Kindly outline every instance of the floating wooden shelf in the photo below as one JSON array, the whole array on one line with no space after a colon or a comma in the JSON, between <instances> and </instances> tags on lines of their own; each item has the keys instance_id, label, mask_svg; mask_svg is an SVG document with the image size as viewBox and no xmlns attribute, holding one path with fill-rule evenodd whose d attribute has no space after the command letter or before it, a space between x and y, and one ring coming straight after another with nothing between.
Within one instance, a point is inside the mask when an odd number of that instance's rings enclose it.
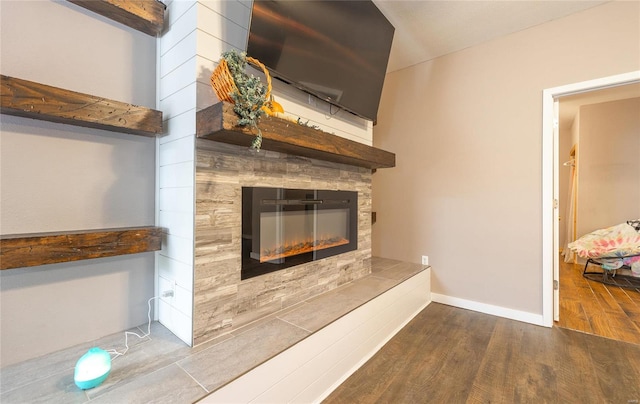
<instances>
[{"instance_id":1,"label":"floating wooden shelf","mask_svg":"<svg viewBox=\"0 0 640 404\"><path fill-rule=\"evenodd\" d=\"M97 258L156 251L161 249L162 228L156 227L129 227L123 228L28 234L4 235L0 237L0 266L1 270Z\"/></svg>"},{"instance_id":2,"label":"floating wooden shelf","mask_svg":"<svg viewBox=\"0 0 640 404\"><path fill-rule=\"evenodd\" d=\"M395 167L395 154L350 140L290 121L275 117L263 117L259 123L263 138L262 149L328 161L373 169ZM249 147L255 135L248 126L237 126L238 118L233 109L233 105L222 101L196 113L196 133L198 137L230 144Z\"/></svg>"},{"instance_id":3,"label":"floating wooden shelf","mask_svg":"<svg viewBox=\"0 0 640 404\"><path fill-rule=\"evenodd\" d=\"M164 11L166 7L162 2L154 0L139 0L135 1L127 0L68 0L68 1L108 18L154 37L162 31L164 23Z\"/></svg>"},{"instance_id":4,"label":"floating wooden shelf","mask_svg":"<svg viewBox=\"0 0 640 404\"><path fill-rule=\"evenodd\" d=\"M162 133L162 112L142 107L63 89L25 80L0 75L0 113L78 126L94 128L136 135L154 137Z\"/></svg>"}]
</instances>

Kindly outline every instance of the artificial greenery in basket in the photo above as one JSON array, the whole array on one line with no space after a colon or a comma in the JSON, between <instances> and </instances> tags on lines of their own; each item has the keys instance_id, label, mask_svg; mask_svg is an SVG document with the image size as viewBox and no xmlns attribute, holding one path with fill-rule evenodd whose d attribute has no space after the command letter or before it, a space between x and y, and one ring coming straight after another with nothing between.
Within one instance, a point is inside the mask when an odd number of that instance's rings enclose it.
<instances>
[{"instance_id":1,"label":"artificial greenery in basket","mask_svg":"<svg viewBox=\"0 0 640 404\"><path fill-rule=\"evenodd\" d=\"M252 143L252 148L259 151L262 143L262 133L258 126L258 121L266 114L262 108L267 103L267 89L258 77L247 74L245 70L247 65L247 58L245 53L239 53L234 50L223 53L223 56L227 62L229 70L237 88L237 91L232 91L230 95L234 102L234 111L239 117L238 124L242 126L249 125L253 127L257 132L256 137Z\"/></svg>"},{"instance_id":2,"label":"artificial greenery in basket","mask_svg":"<svg viewBox=\"0 0 640 404\"><path fill-rule=\"evenodd\" d=\"M268 97L270 89L261 82L259 78L248 74L245 71L248 59L254 61L256 59L248 58L244 52L240 53L234 50L223 52L221 62L224 60L228 69L228 73L232 82L230 89L226 90L231 100L234 104L234 112L239 116L238 125L243 126L251 126L256 130L257 134L251 145L252 149L259 151L262 143L262 133L258 125L259 119L266 114L265 109L269 104ZM216 85L225 79L224 74L216 71L212 76L212 85L217 93ZM222 95L218 94L219 99L225 99ZM265 73L268 74L265 67ZM267 80L271 79L267 76Z\"/></svg>"}]
</instances>

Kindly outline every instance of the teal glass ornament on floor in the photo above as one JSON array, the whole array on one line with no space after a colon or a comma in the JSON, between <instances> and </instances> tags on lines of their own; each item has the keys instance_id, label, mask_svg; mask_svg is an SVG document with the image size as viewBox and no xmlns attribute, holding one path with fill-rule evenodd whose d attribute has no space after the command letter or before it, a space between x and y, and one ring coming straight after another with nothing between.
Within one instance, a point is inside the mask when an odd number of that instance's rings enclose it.
<instances>
[{"instance_id":1,"label":"teal glass ornament on floor","mask_svg":"<svg viewBox=\"0 0 640 404\"><path fill-rule=\"evenodd\" d=\"M92 347L78 360L75 367L74 376L75 383L80 389L84 390L93 388L101 384L106 379L110 372L111 368L111 357L109 353L97 347Z\"/></svg>"}]
</instances>

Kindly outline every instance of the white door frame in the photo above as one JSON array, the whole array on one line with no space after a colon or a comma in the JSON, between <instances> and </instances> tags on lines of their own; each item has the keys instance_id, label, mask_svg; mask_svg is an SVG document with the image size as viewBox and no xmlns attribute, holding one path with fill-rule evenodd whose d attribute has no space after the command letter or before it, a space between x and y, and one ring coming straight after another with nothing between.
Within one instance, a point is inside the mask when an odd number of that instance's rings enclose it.
<instances>
[{"instance_id":1,"label":"white door frame","mask_svg":"<svg viewBox=\"0 0 640 404\"><path fill-rule=\"evenodd\" d=\"M558 161L555 157L559 146L557 136L554 136L554 122L557 118L554 112L554 101L561 97L606 88L640 82L640 70L627 73L590 80L547 89L543 90L542 166L542 274L543 326L553 327L554 313L554 266L558 265L558 254L559 248L557 236L558 221L553 219L556 215L558 195L557 187L558 181Z\"/></svg>"}]
</instances>

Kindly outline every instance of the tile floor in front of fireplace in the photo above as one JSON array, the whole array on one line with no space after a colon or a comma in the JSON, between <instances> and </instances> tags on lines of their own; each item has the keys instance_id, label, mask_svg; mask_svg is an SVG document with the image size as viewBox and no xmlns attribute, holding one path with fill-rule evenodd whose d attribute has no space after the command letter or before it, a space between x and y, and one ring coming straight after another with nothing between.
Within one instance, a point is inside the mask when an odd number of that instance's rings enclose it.
<instances>
[{"instance_id":1,"label":"tile floor in front of fireplace","mask_svg":"<svg viewBox=\"0 0 640 404\"><path fill-rule=\"evenodd\" d=\"M425 266L381 258L372 258L372 272L367 276L274 314L191 349L159 323L152 323L150 337L140 340L134 336L129 338L129 352L113 361L111 373L103 384L93 389L82 391L75 386L73 376L76 360L92 346L122 350L124 346L124 333L117 333L98 340L0 369L0 403L48 402L65 403L116 403L153 402L180 403L196 401L286 349L361 305L423 270ZM147 323L132 331L142 335L147 331Z\"/></svg>"}]
</instances>

